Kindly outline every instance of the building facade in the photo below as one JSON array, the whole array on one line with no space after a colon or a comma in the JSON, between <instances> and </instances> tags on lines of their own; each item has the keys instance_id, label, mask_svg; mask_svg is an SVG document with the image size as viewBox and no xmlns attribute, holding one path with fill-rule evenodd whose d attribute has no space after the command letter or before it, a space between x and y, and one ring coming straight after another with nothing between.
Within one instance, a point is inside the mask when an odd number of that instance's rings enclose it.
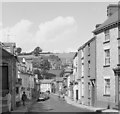
<instances>
[{"instance_id":1,"label":"building facade","mask_svg":"<svg viewBox=\"0 0 120 114\"><path fill-rule=\"evenodd\" d=\"M11 95L12 99L11 104L11 109L14 110L16 106L15 95L16 97L15 88L16 83L17 71L17 61L18 63L17 57L13 55L13 54L9 52L2 46L0 46L0 55L1 53L0 60L0 75L1 73L0 77L1 85L0 91L2 96L1 95L2 99L0 100L6 100L4 99L8 92L9 91ZM2 110L3 112L8 110L8 107L6 110L5 107L2 107ZM7 101L2 101L2 103L6 103L7 105ZM5 104L2 104L2 106L5 106Z\"/></svg>"},{"instance_id":2,"label":"building facade","mask_svg":"<svg viewBox=\"0 0 120 114\"><path fill-rule=\"evenodd\" d=\"M34 90L34 77L35 79L33 72L32 63L29 62L24 59L26 58L23 58L22 61L21 60L18 64L18 80L19 80L23 81L21 82L21 86L15 88L18 90L16 91L19 96L20 101L23 93L24 90L26 94L28 99L31 99L34 93L33 94Z\"/></svg>"},{"instance_id":3,"label":"building facade","mask_svg":"<svg viewBox=\"0 0 120 114\"><path fill-rule=\"evenodd\" d=\"M45 92L49 91L51 94L52 88L52 83L53 79L42 79L44 80L40 80L40 92Z\"/></svg>"},{"instance_id":4,"label":"building facade","mask_svg":"<svg viewBox=\"0 0 120 114\"><path fill-rule=\"evenodd\" d=\"M96 67L96 62L95 64L96 58L96 39L95 37L91 39L83 45L78 49L78 84L79 90L78 88L79 96L79 101L80 103L85 105L94 106L95 104L95 98L96 92L95 87L96 89L95 85L96 81L96 71L95 73Z\"/></svg>"},{"instance_id":5,"label":"building facade","mask_svg":"<svg viewBox=\"0 0 120 114\"><path fill-rule=\"evenodd\" d=\"M97 89L97 100L96 105L100 107L113 107L117 106L118 108L118 102L120 102L119 98L120 94L118 88L120 85L118 76L119 75L115 76L115 72L113 70L119 63L119 51L120 53L119 44L120 40L119 39L119 26L118 26L120 21L119 16L119 12L118 5L116 5L110 4L107 8L107 16L108 16L106 21L98 26L97 27L93 32L96 37L96 67Z\"/></svg>"},{"instance_id":6,"label":"building facade","mask_svg":"<svg viewBox=\"0 0 120 114\"><path fill-rule=\"evenodd\" d=\"M78 84L78 53L76 52L73 58L73 80L74 78L73 85L73 99L76 101L78 101L79 97L78 87L79 89Z\"/></svg>"}]
</instances>

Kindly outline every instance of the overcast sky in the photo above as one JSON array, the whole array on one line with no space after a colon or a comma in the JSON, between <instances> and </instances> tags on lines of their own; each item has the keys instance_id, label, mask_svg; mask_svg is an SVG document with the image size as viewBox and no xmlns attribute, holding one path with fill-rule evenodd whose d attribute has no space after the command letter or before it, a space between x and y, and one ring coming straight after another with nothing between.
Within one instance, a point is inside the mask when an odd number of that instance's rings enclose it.
<instances>
[{"instance_id":1,"label":"overcast sky","mask_svg":"<svg viewBox=\"0 0 120 114\"><path fill-rule=\"evenodd\" d=\"M77 51L77 49L87 41L93 37L92 31L95 29L95 25L101 23L103 23L107 18L107 6L108 6L110 2L3 2L2 5L2 21L0 18L0 35L3 33L1 37L0 37L0 41L4 42L7 41L12 42L16 42L17 47L21 47L23 51L29 51L33 50L37 46L41 47L44 51L61 51L59 52L68 51ZM3 25L3 30L1 33L1 25Z\"/></svg>"}]
</instances>

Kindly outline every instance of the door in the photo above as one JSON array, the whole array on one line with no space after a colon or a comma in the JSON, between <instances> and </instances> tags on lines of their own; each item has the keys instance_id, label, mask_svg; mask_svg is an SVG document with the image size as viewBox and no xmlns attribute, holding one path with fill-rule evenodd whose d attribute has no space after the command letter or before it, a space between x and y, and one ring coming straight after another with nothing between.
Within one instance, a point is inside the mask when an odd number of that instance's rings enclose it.
<instances>
[{"instance_id":1,"label":"door","mask_svg":"<svg viewBox=\"0 0 120 114\"><path fill-rule=\"evenodd\" d=\"M78 100L78 90L76 90L76 100Z\"/></svg>"},{"instance_id":2,"label":"door","mask_svg":"<svg viewBox=\"0 0 120 114\"><path fill-rule=\"evenodd\" d=\"M9 89L8 80L8 66L2 66L2 90L6 90Z\"/></svg>"}]
</instances>

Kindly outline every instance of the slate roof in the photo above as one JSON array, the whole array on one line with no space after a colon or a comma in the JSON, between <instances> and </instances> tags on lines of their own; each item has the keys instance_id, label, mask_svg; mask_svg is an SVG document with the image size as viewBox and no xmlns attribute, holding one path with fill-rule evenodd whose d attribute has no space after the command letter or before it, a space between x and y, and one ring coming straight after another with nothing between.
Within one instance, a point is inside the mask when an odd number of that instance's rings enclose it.
<instances>
[{"instance_id":1,"label":"slate roof","mask_svg":"<svg viewBox=\"0 0 120 114\"><path fill-rule=\"evenodd\" d=\"M115 24L119 22L120 22L120 9L117 11L104 22L92 32L95 34L97 34L103 31L103 29L110 27L110 26Z\"/></svg>"}]
</instances>

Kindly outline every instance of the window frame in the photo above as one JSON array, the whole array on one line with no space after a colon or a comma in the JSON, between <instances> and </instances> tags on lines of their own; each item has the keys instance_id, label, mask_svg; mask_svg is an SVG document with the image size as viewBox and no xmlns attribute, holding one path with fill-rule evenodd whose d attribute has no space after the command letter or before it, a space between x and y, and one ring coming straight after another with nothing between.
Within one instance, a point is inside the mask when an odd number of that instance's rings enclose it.
<instances>
[{"instance_id":1,"label":"window frame","mask_svg":"<svg viewBox=\"0 0 120 114\"><path fill-rule=\"evenodd\" d=\"M88 43L88 56L90 56L90 43Z\"/></svg>"},{"instance_id":2,"label":"window frame","mask_svg":"<svg viewBox=\"0 0 120 114\"><path fill-rule=\"evenodd\" d=\"M104 42L109 42L110 40L110 30L108 29L104 31L105 37Z\"/></svg>"},{"instance_id":3,"label":"window frame","mask_svg":"<svg viewBox=\"0 0 120 114\"><path fill-rule=\"evenodd\" d=\"M111 83L110 85L111 80L110 82L110 77L104 77L104 96L110 96L110 89ZM109 80L109 84L108 86L106 80ZM106 89L106 87L107 87L107 88ZM108 90L109 90L109 91L108 92Z\"/></svg>"},{"instance_id":4,"label":"window frame","mask_svg":"<svg viewBox=\"0 0 120 114\"><path fill-rule=\"evenodd\" d=\"M110 50L108 47L108 49L104 49L104 66L110 66ZM107 51L109 50L109 56L107 52ZM109 62L105 62L108 61L109 61Z\"/></svg>"},{"instance_id":5,"label":"window frame","mask_svg":"<svg viewBox=\"0 0 120 114\"><path fill-rule=\"evenodd\" d=\"M81 90L81 96L84 97L84 79L82 79L81 82L81 88L82 92Z\"/></svg>"}]
</instances>

